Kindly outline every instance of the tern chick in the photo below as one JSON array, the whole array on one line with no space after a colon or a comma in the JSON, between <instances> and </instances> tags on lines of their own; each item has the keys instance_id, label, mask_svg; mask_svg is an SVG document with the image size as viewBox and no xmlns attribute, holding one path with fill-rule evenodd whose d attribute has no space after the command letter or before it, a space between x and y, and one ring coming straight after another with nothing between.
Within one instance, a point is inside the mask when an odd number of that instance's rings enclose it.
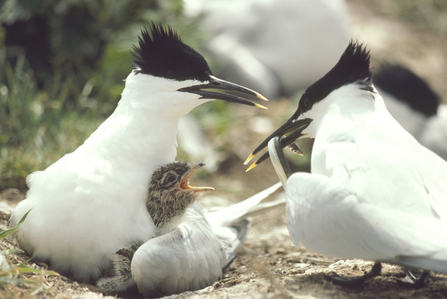
<instances>
[{"instance_id":1,"label":"tern chick","mask_svg":"<svg viewBox=\"0 0 447 299\"><path fill-rule=\"evenodd\" d=\"M156 233L155 238L171 232L177 227L186 211L197 198L199 192L214 190L212 187L191 187L189 184L189 177L206 164L200 163L193 167L185 162L180 162L176 161L168 164L157 169L153 174L150 182L146 204L147 209L153 220L156 226ZM131 246L119 250L112 256L112 265L110 269L103 274L97 282L97 286L106 292L122 292L135 289L136 285L131 272L131 264L134 254L143 243L139 242Z\"/></svg>"}]
</instances>

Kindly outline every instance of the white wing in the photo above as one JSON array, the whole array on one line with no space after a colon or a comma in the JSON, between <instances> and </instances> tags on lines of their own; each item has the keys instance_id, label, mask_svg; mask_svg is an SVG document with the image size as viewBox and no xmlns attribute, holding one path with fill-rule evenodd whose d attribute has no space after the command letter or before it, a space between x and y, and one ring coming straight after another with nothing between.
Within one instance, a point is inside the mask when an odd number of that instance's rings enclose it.
<instances>
[{"instance_id":1,"label":"white wing","mask_svg":"<svg viewBox=\"0 0 447 299\"><path fill-rule=\"evenodd\" d=\"M265 211L285 203L285 199L279 199L272 203L270 202L261 204L261 202L274 192L281 186L281 182L274 185L260 192L245 200L231 206L214 211L210 211L205 213L206 218L212 227L227 226L227 227L245 218L259 214L264 213Z\"/></svg>"},{"instance_id":2,"label":"white wing","mask_svg":"<svg viewBox=\"0 0 447 299\"><path fill-rule=\"evenodd\" d=\"M375 120L375 128L364 126L359 134L331 135L332 139L316 139L312 155L312 174L294 174L287 183L287 213L290 233L295 243L300 242L308 248L330 256L386 261L431 270L445 272L447 271L447 189L447 163L418 143L393 120L382 114L380 119Z\"/></svg>"},{"instance_id":3,"label":"white wing","mask_svg":"<svg viewBox=\"0 0 447 299\"><path fill-rule=\"evenodd\" d=\"M419 217L394 209L386 209L361 199L356 195L346 190L334 188L329 178L324 176L304 173L296 173L289 180L286 193L287 201L286 205L289 230L293 241L297 246L300 242L309 249L326 255L347 258L360 258L369 260L386 261L408 266L443 272L447 272L447 249L445 238L447 231L445 225L435 218Z\"/></svg>"},{"instance_id":4,"label":"white wing","mask_svg":"<svg viewBox=\"0 0 447 299\"><path fill-rule=\"evenodd\" d=\"M173 232L150 240L143 244L136 252L133 258L131 267L132 275L141 293L146 296L152 295L158 292L165 294L171 294L200 289L210 285L222 277L222 268L227 266L231 262L246 236L249 225L247 217L257 215L284 204L284 197L272 202L260 203L280 187L280 182L246 200L234 205L204 214L198 201L189 209L182 222Z\"/></svg>"},{"instance_id":5,"label":"white wing","mask_svg":"<svg viewBox=\"0 0 447 299\"><path fill-rule=\"evenodd\" d=\"M426 123L423 131L421 135L420 140L421 144L425 146L437 154L442 158L447 161L447 104L443 104L438 107L438 114L430 118Z\"/></svg>"},{"instance_id":6,"label":"white wing","mask_svg":"<svg viewBox=\"0 0 447 299\"><path fill-rule=\"evenodd\" d=\"M146 296L159 292L166 294L171 294L200 289L210 285L222 277L222 267L226 260L226 255L219 240L202 214L195 209L189 209L183 222L172 232L150 240L143 244L136 252L133 258L131 266L132 275L141 293Z\"/></svg>"},{"instance_id":7,"label":"white wing","mask_svg":"<svg viewBox=\"0 0 447 299\"><path fill-rule=\"evenodd\" d=\"M222 243L227 259L224 268L230 265L236 255L236 253L244 241L251 223L247 218L259 215L264 214L271 209L284 205L285 201L284 197L278 198L277 200L264 203L261 202L267 198L282 185L278 183L247 199L231 206L217 209L205 213L206 218L212 227L213 231Z\"/></svg>"}]
</instances>

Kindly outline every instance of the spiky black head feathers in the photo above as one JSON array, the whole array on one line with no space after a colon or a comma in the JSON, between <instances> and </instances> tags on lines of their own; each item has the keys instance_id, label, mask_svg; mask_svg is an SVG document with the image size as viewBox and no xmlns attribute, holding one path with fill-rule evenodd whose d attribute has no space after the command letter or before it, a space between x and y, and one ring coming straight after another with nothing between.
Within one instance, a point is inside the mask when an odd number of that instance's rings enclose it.
<instances>
[{"instance_id":1,"label":"spiky black head feathers","mask_svg":"<svg viewBox=\"0 0 447 299\"><path fill-rule=\"evenodd\" d=\"M299 107L297 111L300 114L307 111L312 108L313 104L323 99L333 91L345 85L357 82L363 85L363 89L372 91L370 63L370 57L369 53L363 45L351 40L348 46L337 63L326 75L309 87L303 95L300 101Z\"/></svg>"},{"instance_id":2,"label":"spiky black head feathers","mask_svg":"<svg viewBox=\"0 0 447 299\"><path fill-rule=\"evenodd\" d=\"M190 47L184 44L176 32L168 26L164 28L159 24L152 23L150 30L150 35L147 29L143 29L139 38L139 46L134 46L131 52L134 58L133 63L133 68L136 73L146 74L181 81L195 79L203 82L209 79L211 72L208 65L203 56Z\"/></svg>"}]
</instances>

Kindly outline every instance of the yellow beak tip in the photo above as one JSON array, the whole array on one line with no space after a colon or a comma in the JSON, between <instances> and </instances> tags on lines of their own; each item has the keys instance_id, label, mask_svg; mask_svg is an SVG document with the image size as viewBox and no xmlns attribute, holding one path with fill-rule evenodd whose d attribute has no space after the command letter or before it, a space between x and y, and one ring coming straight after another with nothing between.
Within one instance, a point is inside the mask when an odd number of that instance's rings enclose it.
<instances>
[{"instance_id":1,"label":"yellow beak tip","mask_svg":"<svg viewBox=\"0 0 447 299\"><path fill-rule=\"evenodd\" d=\"M255 95L260 99L266 101L268 101L268 99L260 94Z\"/></svg>"},{"instance_id":2,"label":"yellow beak tip","mask_svg":"<svg viewBox=\"0 0 447 299\"><path fill-rule=\"evenodd\" d=\"M252 169L256 167L257 165L258 164L254 163L245 171L248 172Z\"/></svg>"},{"instance_id":3,"label":"yellow beak tip","mask_svg":"<svg viewBox=\"0 0 447 299\"><path fill-rule=\"evenodd\" d=\"M245 159L244 165L247 165L249 162L255 155L251 154L250 155L246 160Z\"/></svg>"},{"instance_id":4,"label":"yellow beak tip","mask_svg":"<svg viewBox=\"0 0 447 299\"><path fill-rule=\"evenodd\" d=\"M269 109L266 107L255 103L255 106L262 109Z\"/></svg>"}]
</instances>

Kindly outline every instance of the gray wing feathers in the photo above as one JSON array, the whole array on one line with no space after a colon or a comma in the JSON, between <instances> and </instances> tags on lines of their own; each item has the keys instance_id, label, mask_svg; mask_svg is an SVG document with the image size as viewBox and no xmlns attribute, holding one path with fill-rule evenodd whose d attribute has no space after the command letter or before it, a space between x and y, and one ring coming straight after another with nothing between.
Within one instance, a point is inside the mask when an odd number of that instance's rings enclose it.
<instances>
[{"instance_id":1,"label":"gray wing feathers","mask_svg":"<svg viewBox=\"0 0 447 299\"><path fill-rule=\"evenodd\" d=\"M132 274L140 292L145 296L149 296L157 292L165 294L171 294L200 289L209 285L222 277L222 265L226 262L225 253L219 240L213 233L203 217L190 213L189 217L172 232L162 236L149 240L137 250L132 261Z\"/></svg>"}]
</instances>

